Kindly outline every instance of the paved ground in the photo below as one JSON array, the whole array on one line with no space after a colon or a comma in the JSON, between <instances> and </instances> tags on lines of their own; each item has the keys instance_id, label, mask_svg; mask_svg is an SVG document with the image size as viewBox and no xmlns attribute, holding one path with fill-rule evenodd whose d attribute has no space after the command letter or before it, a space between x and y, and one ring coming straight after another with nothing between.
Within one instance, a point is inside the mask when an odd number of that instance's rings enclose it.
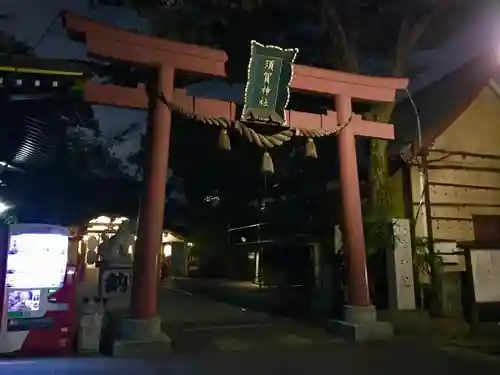
<instances>
[{"instance_id":1,"label":"paved ground","mask_svg":"<svg viewBox=\"0 0 500 375\"><path fill-rule=\"evenodd\" d=\"M301 375L305 373L347 375L355 374L414 375L425 373L464 375L472 372L491 375L500 374L500 357L488 356L452 348L438 348L425 343L398 341L363 343L349 343L332 336L325 331L295 322L285 318L250 311L236 304L230 305L202 297L185 290L168 287L161 289L159 310L165 323L163 329L174 339L174 353L160 361L122 360L107 358L50 359L23 361L0 361L0 373L33 374L93 374L135 374L140 371L142 375L157 374L186 375L237 374L260 375L282 373Z\"/></svg>"},{"instance_id":2,"label":"paved ground","mask_svg":"<svg viewBox=\"0 0 500 375\"><path fill-rule=\"evenodd\" d=\"M264 347L269 348L285 346L291 347L302 346L325 345L332 343L339 342L338 338L333 337L324 330L297 323L287 319L251 311L224 303L218 302L183 291L166 287L161 290L160 312L164 322L163 326L164 330L173 340L174 348L177 353L204 353L217 351L228 352L250 351Z\"/></svg>"},{"instance_id":3,"label":"paved ground","mask_svg":"<svg viewBox=\"0 0 500 375\"><path fill-rule=\"evenodd\" d=\"M213 299L239 306L275 315L285 316L304 320L310 318L310 308L308 300L301 292L300 288L290 288L286 290L280 290L273 288L264 287L260 288L250 281L231 281L224 279L210 279L181 277L177 277L167 282L170 286L196 294L208 296Z\"/></svg>"},{"instance_id":4,"label":"paved ground","mask_svg":"<svg viewBox=\"0 0 500 375\"><path fill-rule=\"evenodd\" d=\"M252 311L248 311L243 308L225 303L216 301L207 297L201 296L182 289L168 286L164 286L160 291L159 302L159 312L164 321L175 324L179 323L186 324L197 323L201 324L220 323L220 322L261 321L272 319L272 317L267 314Z\"/></svg>"},{"instance_id":5,"label":"paved ground","mask_svg":"<svg viewBox=\"0 0 500 375\"><path fill-rule=\"evenodd\" d=\"M324 331L296 323L286 319L240 307L241 305L237 303L231 305L201 296L194 289L195 294L191 293L193 288L180 289L177 285L170 284L161 288L159 298L159 310L163 323L163 330L173 339L173 346L176 353L204 353L218 351L240 351L253 350L260 347L309 345L322 344L334 341L338 341ZM82 295L88 295L95 293L97 279L89 277L87 285L82 288Z\"/></svg>"},{"instance_id":6,"label":"paved ground","mask_svg":"<svg viewBox=\"0 0 500 375\"><path fill-rule=\"evenodd\" d=\"M222 374L249 375L273 375L278 374L301 375L309 373L319 374L355 375L421 375L422 373L447 375L484 374L495 375L500 373L500 361L475 356L471 356L438 350L424 345L406 342L387 342L366 344L338 343L330 346L316 347L277 347L272 350L264 349L249 351L238 351L200 355L173 355L158 361L124 360L108 358L50 359L23 361L0 361L0 374L37 374L44 375L55 374L90 375L135 374L140 373L144 375L162 374L175 375L218 375Z\"/></svg>"}]
</instances>

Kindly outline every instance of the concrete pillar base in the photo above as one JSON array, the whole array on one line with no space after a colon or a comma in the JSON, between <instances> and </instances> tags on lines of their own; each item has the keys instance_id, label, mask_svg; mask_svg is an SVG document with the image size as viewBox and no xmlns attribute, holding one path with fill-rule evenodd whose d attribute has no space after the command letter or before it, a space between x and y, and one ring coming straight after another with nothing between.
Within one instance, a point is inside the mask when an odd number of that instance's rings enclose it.
<instances>
[{"instance_id":1,"label":"concrete pillar base","mask_svg":"<svg viewBox=\"0 0 500 375\"><path fill-rule=\"evenodd\" d=\"M377 321L376 308L373 306L362 307L358 306L344 306L344 320L331 320L329 324L333 331L342 338L353 341L357 341L380 340L392 338L394 334L393 326L387 322Z\"/></svg>"},{"instance_id":2,"label":"concrete pillar base","mask_svg":"<svg viewBox=\"0 0 500 375\"><path fill-rule=\"evenodd\" d=\"M161 321L159 317L147 320L124 319L121 323L120 337L113 342L113 356L118 357L142 357L140 358L162 357L171 352L171 339L161 331Z\"/></svg>"}]
</instances>

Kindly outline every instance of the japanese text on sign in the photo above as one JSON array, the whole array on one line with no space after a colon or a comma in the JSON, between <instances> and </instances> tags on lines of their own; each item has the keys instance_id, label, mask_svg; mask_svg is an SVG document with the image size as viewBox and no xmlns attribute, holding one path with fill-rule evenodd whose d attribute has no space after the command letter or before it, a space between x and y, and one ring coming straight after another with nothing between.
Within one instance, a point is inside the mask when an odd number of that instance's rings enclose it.
<instances>
[{"instance_id":1,"label":"japanese text on sign","mask_svg":"<svg viewBox=\"0 0 500 375\"><path fill-rule=\"evenodd\" d=\"M286 113L285 113L289 98L289 88L292 77L293 62L298 51L297 49L284 49L274 46L265 46L252 40L250 63L249 61L247 85L245 89L245 105L242 114L242 121L254 121L282 125L286 125Z\"/></svg>"},{"instance_id":2,"label":"japanese text on sign","mask_svg":"<svg viewBox=\"0 0 500 375\"><path fill-rule=\"evenodd\" d=\"M268 107L268 98L272 90L271 87L271 78L273 74L274 70L274 60L269 59L264 61L264 68L263 77L264 75L263 85L261 89L261 95L260 102L259 102L262 107Z\"/></svg>"}]
</instances>

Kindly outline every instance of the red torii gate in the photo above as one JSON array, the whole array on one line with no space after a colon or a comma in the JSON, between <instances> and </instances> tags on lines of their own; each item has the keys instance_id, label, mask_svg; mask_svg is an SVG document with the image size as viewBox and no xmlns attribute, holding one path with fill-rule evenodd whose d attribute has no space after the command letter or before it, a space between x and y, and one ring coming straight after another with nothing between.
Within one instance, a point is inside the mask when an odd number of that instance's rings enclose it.
<instances>
[{"instance_id":1,"label":"red torii gate","mask_svg":"<svg viewBox=\"0 0 500 375\"><path fill-rule=\"evenodd\" d=\"M375 310L371 304L368 286L363 228L355 143L356 135L384 139L394 139L393 125L363 120L360 115L352 115L352 98L386 103L394 100L396 90L407 88L408 79L371 77L294 64L294 74L291 88L296 91L334 96L336 112L330 111L325 115L288 111L288 121L291 128L332 129L351 121L350 125L341 130L338 136L341 192L343 204L343 233L348 265L348 301L343 322L337 322L337 327L345 334L357 339L386 335L391 329L376 321ZM175 70L224 78L227 54L223 51L138 34L118 29L67 12L63 16L63 24L70 36L86 41L88 54L102 58L143 64L158 68L158 86L167 100L189 111L196 111L198 115L235 118L235 103L187 96L186 91L173 88ZM131 302L131 316L124 340L159 341L160 327L157 309L157 256L160 248L164 214L165 188L167 177L171 123L171 113L168 107L158 102L151 136L152 142L146 167L146 192L140 208ZM148 109L148 97L143 87L133 88L89 82L85 88L85 99L91 103L141 109Z\"/></svg>"}]
</instances>

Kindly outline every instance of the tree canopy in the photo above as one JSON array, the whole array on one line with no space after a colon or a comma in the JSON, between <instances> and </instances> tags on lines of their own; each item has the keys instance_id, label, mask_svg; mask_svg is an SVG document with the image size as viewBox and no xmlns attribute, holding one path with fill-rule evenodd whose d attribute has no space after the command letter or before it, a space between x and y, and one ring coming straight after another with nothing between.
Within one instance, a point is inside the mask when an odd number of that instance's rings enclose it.
<instances>
[{"instance_id":1,"label":"tree canopy","mask_svg":"<svg viewBox=\"0 0 500 375\"><path fill-rule=\"evenodd\" d=\"M305 2L294 2L279 0L189 0L164 2L155 0L131 0L130 4L150 20L155 35L176 40L222 48L233 54L239 48L246 54L249 41L255 39L265 43L300 48L298 59L301 63L337 68L341 70L383 75L407 75L408 56L416 50L434 48L463 27L465 22L470 22L490 4L488 0L479 5L475 1L459 0L313 0Z\"/></svg>"},{"instance_id":2,"label":"tree canopy","mask_svg":"<svg viewBox=\"0 0 500 375\"><path fill-rule=\"evenodd\" d=\"M275 0L132 0L121 4L133 7L149 20L154 34L161 37L225 49L229 56L229 75L233 80L242 83L246 77L249 44L252 39L268 44L299 48L298 63L358 73L391 76L409 76L427 67L412 65L412 56L415 52L437 48L455 33L463 28L466 22L472 22L482 13L486 12L494 1L484 0L479 6L476 0L325 0L295 1ZM259 191L256 187L252 190L243 175L248 175L248 167L233 168L230 178L221 178L227 171L227 164L217 167L214 158L220 157L202 146L192 137L188 137L197 145L186 149L196 150L197 158L188 158L196 161L197 168L189 168L186 159L182 160L183 169L200 171L187 176L199 189L202 179L207 190L216 189L213 182L218 179L227 181L241 179L241 185L249 191ZM372 171L370 184L373 192L373 201L383 208L389 205L386 186L388 175L386 141L372 140L370 150ZM322 184L321 177L325 176L325 165L312 177L302 173L306 170L289 157L291 150L287 148L275 157L279 160L287 161L288 168L283 168L283 173L275 178L275 182L286 174L293 183L287 184L287 189L298 189L292 185L302 186L313 183ZM389 122L394 104L371 106L367 111L378 121ZM173 144L171 165L175 168L181 158L176 155L176 147L186 150L185 145L177 139ZM246 160L258 170L256 158L247 149ZM227 187L226 195L231 196L231 188ZM262 185L262 177L253 176ZM108 5L121 3L107 0ZM243 192L233 185L241 197Z\"/></svg>"}]
</instances>

